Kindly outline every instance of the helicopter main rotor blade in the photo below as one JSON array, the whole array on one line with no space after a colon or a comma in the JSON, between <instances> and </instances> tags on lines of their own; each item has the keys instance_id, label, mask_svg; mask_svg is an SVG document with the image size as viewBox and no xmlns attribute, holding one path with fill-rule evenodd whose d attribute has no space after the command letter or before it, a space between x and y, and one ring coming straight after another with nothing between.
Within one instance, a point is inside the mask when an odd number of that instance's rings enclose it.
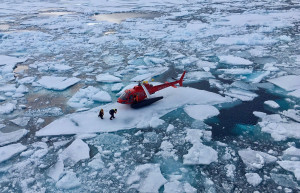
<instances>
[{"instance_id":1,"label":"helicopter main rotor blade","mask_svg":"<svg viewBox=\"0 0 300 193\"><path fill-rule=\"evenodd\" d=\"M141 84L141 85L144 90L146 94L147 98L150 98L150 94L144 84Z\"/></svg>"}]
</instances>

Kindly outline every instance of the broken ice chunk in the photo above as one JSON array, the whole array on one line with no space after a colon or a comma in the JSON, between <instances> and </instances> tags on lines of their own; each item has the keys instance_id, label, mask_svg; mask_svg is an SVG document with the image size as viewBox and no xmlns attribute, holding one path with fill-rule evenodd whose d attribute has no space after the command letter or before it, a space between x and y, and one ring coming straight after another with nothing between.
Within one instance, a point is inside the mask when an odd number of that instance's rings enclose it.
<instances>
[{"instance_id":1,"label":"broken ice chunk","mask_svg":"<svg viewBox=\"0 0 300 193\"><path fill-rule=\"evenodd\" d=\"M19 117L10 121L14 123L17 125L22 126L20 127L25 127L28 123L30 119L30 117Z\"/></svg>"},{"instance_id":2,"label":"broken ice chunk","mask_svg":"<svg viewBox=\"0 0 300 193\"><path fill-rule=\"evenodd\" d=\"M247 167L249 169L254 169L252 170L260 169L266 164L274 162L278 159L277 158L266 153L258 151L255 151L249 148L250 149L246 149L238 151L238 153L240 156L243 162Z\"/></svg>"},{"instance_id":3,"label":"broken ice chunk","mask_svg":"<svg viewBox=\"0 0 300 193\"><path fill-rule=\"evenodd\" d=\"M143 164L145 165L140 165L136 167L127 180L127 184L132 186L130 188L134 188L140 192L151 192L153 193L158 192L159 188L167 182L165 178L162 175L160 169L160 165L158 164Z\"/></svg>"},{"instance_id":4,"label":"broken ice chunk","mask_svg":"<svg viewBox=\"0 0 300 193\"><path fill-rule=\"evenodd\" d=\"M67 171L65 175L56 183L56 187L60 189L70 189L80 186L81 184L78 178L77 178L75 173L71 171Z\"/></svg>"},{"instance_id":5,"label":"broken ice chunk","mask_svg":"<svg viewBox=\"0 0 300 193\"><path fill-rule=\"evenodd\" d=\"M90 152L89 146L80 139L75 139L72 144L67 147L60 155L63 160L68 159L73 163L71 164L75 164L79 161L84 159L88 159L90 157L89 154L89 150ZM78 153L79 152L81 153Z\"/></svg>"},{"instance_id":6,"label":"broken ice chunk","mask_svg":"<svg viewBox=\"0 0 300 193\"><path fill-rule=\"evenodd\" d=\"M121 79L115 76L111 75L107 73L105 74L100 74L96 76L96 78L97 82L112 83L117 82L121 82Z\"/></svg>"},{"instance_id":7,"label":"broken ice chunk","mask_svg":"<svg viewBox=\"0 0 300 193\"><path fill-rule=\"evenodd\" d=\"M0 114L8 114L12 112L12 110L13 112L15 108L16 110L16 105L13 103L5 103L1 105L0 106Z\"/></svg>"},{"instance_id":8,"label":"broken ice chunk","mask_svg":"<svg viewBox=\"0 0 300 193\"><path fill-rule=\"evenodd\" d=\"M298 181L300 181L300 161L277 161L278 164L284 169L294 173L295 176Z\"/></svg>"},{"instance_id":9,"label":"broken ice chunk","mask_svg":"<svg viewBox=\"0 0 300 193\"><path fill-rule=\"evenodd\" d=\"M262 180L262 178L256 173L246 173L245 175L248 183L252 185L252 186L256 186L260 184Z\"/></svg>"},{"instance_id":10,"label":"broken ice chunk","mask_svg":"<svg viewBox=\"0 0 300 193\"><path fill-rule=\"evenodd\" d=\"M47 76L43 76L38 82L40 85L47 89L60 90L64 90L69 87L75 84L81 80L78 78L73 77L71 78L63 77Z\"/></svg>"},{"instance_id":11,"label":"broken ice chunk","mask_svg":"<svg viewBox=\"0 0 300 193\"><path fill-rule=\"evenodd\" d=\"M276 109L280 107L275 101L269 100L267 101L265 101L264 104L265 104L272 108Z\"/></svg>"},{"instance_id":12,"label":"broken ice chunk","mask_svg":"<svg viewBox=\"0 0 300 193\"><path fill-rule=\"evenodd\" d=\"M287 91L291 91L295 90L300 89L300 76L294 75L286 75L288 76L283 76L278 78L270 79L268 79L268 81L286 90Z\"/></svg>"},{"instance_id":13,"label":"broken ice chunk","mask_svg":"<svg viewBox=\"0 0 300 193\"><path fill-rule=\"evenodd\" d=\"M4 133L0 132L0 144L1 146L4 145L14 142L18 141L19 140L28 133L28 131L24 129L22 129L8 133Z\"/></svg>"},{"instance_id":14,"label":"broken ice chunk","mask_svg":"<svg viewBox=\"0 0 300 193\"><path fill-rule=\"evenodd\" d=\"M197 120L204 120L211 117L215 116L219 114L219 110L213 106L211 105L189 105L184 108L184 111L191 117Z\"/></svg>"},{"instance_id":15,"label":"broken ice chunk","mask_svg":"<svg viewBox=\"0 0 300 193\"><path fill-rule=\"evenodd\" d=\"M248 60L240 57L239 57L231 55L227 55L229 56L219 56L217 57L221 60L219 62L228 64L233 65L251 65L254 63Z\"/></svg>"},{"instance_id":16,"label":"broken ice chunk","mask_svg":"<svg viewBox=\"0 0 300 193\"><path fill-rule=\"evenodd\" d=\"M28 148L20 143L16 143L18 144L13 144L1 147L0 148L0 163L4 162L4 161L8 160L15 155L22 152L23 151L27 149Z\"/></svg>"}]
</instances>

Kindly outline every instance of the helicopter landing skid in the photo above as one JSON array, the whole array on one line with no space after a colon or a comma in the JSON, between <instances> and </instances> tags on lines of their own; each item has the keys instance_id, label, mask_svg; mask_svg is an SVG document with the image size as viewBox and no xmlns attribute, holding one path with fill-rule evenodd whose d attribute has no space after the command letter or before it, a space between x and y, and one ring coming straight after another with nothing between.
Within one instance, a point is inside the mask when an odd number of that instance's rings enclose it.
<instances>
[{"instance_id":1,"label":"helicopter landing skid","mask_svg":"<svg viewBox=\"0 0 300 193\"><path fill-rule=\"evenodd\" d=\"M158 97L146 99L137 103L130 104L132 105L130 106L134 109L136 109L144 107L149 105L159 100L163 99L163 97L161 96L159 97Z\"/></svg>"}]
</instances>

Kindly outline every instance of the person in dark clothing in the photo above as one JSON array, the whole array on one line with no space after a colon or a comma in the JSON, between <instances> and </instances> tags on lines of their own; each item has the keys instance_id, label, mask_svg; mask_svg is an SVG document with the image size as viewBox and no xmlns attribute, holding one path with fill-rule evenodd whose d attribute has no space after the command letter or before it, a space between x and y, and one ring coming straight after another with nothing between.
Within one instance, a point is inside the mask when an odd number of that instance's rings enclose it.
<instances>
[{"instance_id":1,"label":"person in dark clothing","mask_svg":"<svg viewBox=\"0 0 300 193\"><path fill-rule=\"evenodd\" d=\"M98 116L98 118L99 116L102 120L104 115L104 111L105 110L101 109Z\"/></svg>"},{"instance_id":2,"label":"person in dark clothing","mask_svg":"<svg viewBox=\"0 0 300 193\"><path fill-rule=\"evenodd\" d=\"M114 114L117 113L117 109L111 109L109 112L110 116L111 114L110 120L114 119L114 117L115 119Z\"/></svg>"}]
</instances>

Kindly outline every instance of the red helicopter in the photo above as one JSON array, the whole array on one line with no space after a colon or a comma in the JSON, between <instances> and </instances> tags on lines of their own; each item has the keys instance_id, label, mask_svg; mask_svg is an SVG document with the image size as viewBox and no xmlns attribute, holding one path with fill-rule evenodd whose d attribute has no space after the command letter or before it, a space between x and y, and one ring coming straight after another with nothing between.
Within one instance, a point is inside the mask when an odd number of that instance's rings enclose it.
<instances>
[{"instance_id":1,"label":"red helicopter","mask_svg":"<svg viewBox=\"0 0 300 193\"><path fill-rule=\"evenodd\" d=\"M138 85L133 87L134 88L125 90L123 94L118 98L117 102L121 103L122 104L131 104L132 109L133 108L139 108L144 106L149 105L163 98L162 96L160 97L150 98L150 94L151 95L158 91L168 87L171 86L176 88L175 84L180 84L178 85L182 86L183 80L184 77L186 72L184 71L180 79L173 82L167 82L164 84L154 86L146 81L141 82L141 80Z\"/></svg>"}]
</instances>

